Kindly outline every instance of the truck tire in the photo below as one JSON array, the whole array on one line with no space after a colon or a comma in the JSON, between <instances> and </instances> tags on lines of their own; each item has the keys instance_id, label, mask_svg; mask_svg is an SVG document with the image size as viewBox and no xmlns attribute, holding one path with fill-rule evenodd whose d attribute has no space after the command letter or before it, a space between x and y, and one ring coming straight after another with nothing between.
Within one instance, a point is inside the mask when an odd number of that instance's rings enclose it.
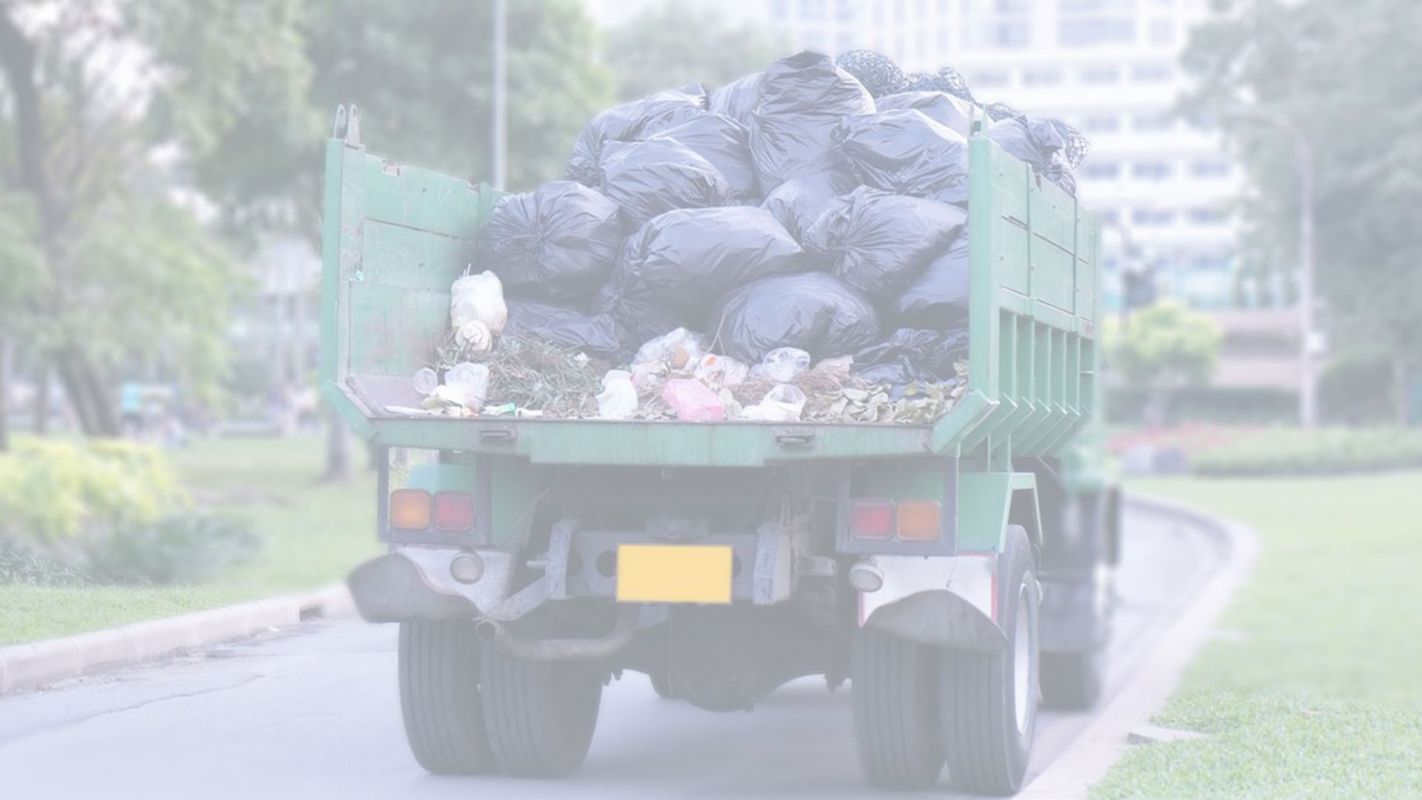
<instances>
[{"instance_id":1,"label":"truck tire","mask_svg":"<svg viewBox=\"0 0 1422 800\"><path fill-rule=\"evenodd\" d=\"M862 628L857 632L853 650L851 687L853 710L859 756L868 781L875 786L900 789L921 789L935 785L944 766L943 747L937 710L939 672L942 667L941 650L871 628Z\"/></svg>"},{"instance_id":2,"label":"truck tire","mask_svg":"<svg viewBox=\"0 0 1422 800\"><path fill-rule=\"evenodd\" d=\"M1042 652L1041 657L1041 689L1043 705L1050 708L1069 711L1087 710L1095 706L1101 695L1104 683L1104 660L1099 650L1093 650L1081 652Z\"/></svg>"},{"instance_id":3,"label":"truck tire","mask_svg":"<svg viewBox=\"0 0 1422 800\"><path fill-rule=\"evenodd\" d=\"M480 644L471 621L408 621L400 623L398 658L400 697L405 733L415 759L425 769L436 774L476 774L491 770L495 764L485 731L480 686Z\"/></svg>"},{"instance_id":4,"label":"truck tire","mask_svg":"<svg viewBox=\"0 0 1422 800\"><path fill-rule=\"evenodd\" d=\"M1007 531L1007 544L997 569L999 622L1008 637L1001 650L993 653L949 651L941 692L942 723L950 781L964 793L1003 796L1013 794L1022 786L1035 731L1038 703L1038 615L1039 589L1035 575L1033 552L1024 528L1012 524Z\"/></svg>"},{"instance_id":5,"label":"truck tire","mask_svg":"<svg viewBox=\"0 0 1422 800\"><path fill-rule=\"evenodd\" d=\"M597 666L575 661L532 661L510 657L491 645L483 650L483 701L485 727L491 748L500 767L514 774L557 778L571 773L581 765L589 748L596 725L603 683L603 671Z\"/></svg>"}]
</instances>

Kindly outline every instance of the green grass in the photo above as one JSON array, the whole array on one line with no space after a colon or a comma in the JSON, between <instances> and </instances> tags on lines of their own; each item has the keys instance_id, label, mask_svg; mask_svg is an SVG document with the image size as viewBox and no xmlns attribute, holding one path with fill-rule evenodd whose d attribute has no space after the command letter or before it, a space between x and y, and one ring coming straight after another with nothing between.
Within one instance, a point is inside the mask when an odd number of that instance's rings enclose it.
<instances>
[{"instance_id":1,"label":"green grass","mask_svg":"<svg viewBox=\"0 0 1422 800\"><path fill-rule=\"evenodd\" d=\"M176 471L199 500L213 509L245 517L264 540L263 549L252 561L207 584L193 587L77 587L71 588L0 585L0 645L56 637L313 588L341 579L353 565L379 551L374 536L375 489L373 474L360 468L355 479L337 484L319 482L324 456L323 441L312 436L287 439L199 439L172 454ZM362 465L364 453L358 447L353 454Z\"/></svg>"},{"instance_id":2,"label":"green grass","mask_svg":"<svg viewBox=\"0 0 1422 800\"><path fill-rule=\"evenodd\" d=\"M1209 644L1187 673L1180 690L1155 721L1163 726L1205 733L1204 740L1134 747L1092 793L1096 798L1422 798L1422 604L1415 593L1422 553L1416 520L1422 519L1422 472L1361 477L1225 480L1191 479L1140 481L1130 488L1174 498L1253 526L1261 537L1262 554L1253 576L1238 594L1219 625L1229 635Z\"/></svg>"}]
</instances>

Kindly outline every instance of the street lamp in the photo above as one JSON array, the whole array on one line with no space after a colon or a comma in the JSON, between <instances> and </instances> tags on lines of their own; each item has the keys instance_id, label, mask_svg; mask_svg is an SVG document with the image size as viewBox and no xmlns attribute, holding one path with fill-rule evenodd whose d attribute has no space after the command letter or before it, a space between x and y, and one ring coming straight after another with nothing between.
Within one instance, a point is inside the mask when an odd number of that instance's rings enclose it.
<instances>
[{"instance_id":1,"label":"street lamp","mask_svg":"<svg viewBox=\"0 0 1422 800\"><path fill-rule=\"evenodd\" d=\"M1315 357L1322 348L1314 324L1315 300L1314 280L1315 266L1315 154L1307 136L1284 117L1254 109L1234 109L1225 116L1271 126L1292 140L1295 151L1299 188L1298 246L1300 265L1300 334L1299 421L1302 428L1314 428L1317 423L1316 372Z\"/></svg>"}]
</instances>

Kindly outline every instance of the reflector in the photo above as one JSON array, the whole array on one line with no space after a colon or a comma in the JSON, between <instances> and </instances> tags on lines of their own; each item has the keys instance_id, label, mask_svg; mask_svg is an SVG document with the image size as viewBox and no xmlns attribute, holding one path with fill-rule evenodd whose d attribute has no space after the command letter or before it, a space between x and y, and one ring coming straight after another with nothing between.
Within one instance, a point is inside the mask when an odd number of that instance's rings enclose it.
<instances>
[{"instance_id":1,"label":"reflector","mask_svg":"<svg viewBox=\"0 0 1422 800\"><path fill-rule=\"evenodd\" d=\"M472 528L475 518L474 500L472 494L461 492L442 491L435 493L433 501L434 506L433 517L435 529L442 531L465 531Z\"/></svg>"},{"instance_id":2,"label":"reflector","mask_svg":"<svg viewBox=\"0 0 1422 800\"><path fill-rule=\"evenodd\" d=\"M389 522L392 528L404 530L422 530L429 527L431 515L431 497L427 491L419 489L400 489L390 493Z\"/></svg>"},{"instance_id":3,"label":"reflector","mask_svg":"<svg viewBox=\"0 0 1422 800\"><path fill-rule=\"evenodd\" d=\"M903 541L925 542L938 540L941 535L941 504L936 501L901 501L897 507L897 528L898 538Z\"/></svg>"},{"instance_id":4,"label":"reflector","mask_svg":"<svg viewBox=\"0 0 1422 800\"><path fill-rule=\"evenodd\" d=\"M854 501L851 516L851 532L856 538L877 540L887 539L892 535L895 525L895 509L893 500L878 498L862 498Z\"/></svg>"}]
</instances>

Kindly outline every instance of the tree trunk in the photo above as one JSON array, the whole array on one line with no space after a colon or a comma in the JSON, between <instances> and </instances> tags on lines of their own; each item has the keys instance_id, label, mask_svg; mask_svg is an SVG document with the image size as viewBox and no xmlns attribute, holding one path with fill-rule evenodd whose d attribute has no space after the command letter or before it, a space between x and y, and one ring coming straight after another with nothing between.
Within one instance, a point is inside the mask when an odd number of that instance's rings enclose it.
<instances>
[{"instance_id":1,"label":"tree trunk","mask_svg":"<svg viewBox=\"0 0 1422 800\"><path fill-rule=\"evenodd\" d=\"M348 479L351 475L350 438L345 422L335 410L326 405L327 444L326 457L326 470L321 479L327 481L339 481Z\"/></svg>"},{"instance_id":2,"label":"tree trunk","mask_svg":"<svg viewBox=\"0 0 1422 800\"><path fill-rule=\"evenodd\" d=\"M8 451L9 447L9 383L8 379L9 363L8 353L9 341L0 337L0 453Z\"/></svg>"},{"instance_id":3,"label":"tree trunk","mask_svg":"<svg viewBox=\"0 0 1422 800\"><path fill-rule=\"evenodd\" d=\"M33 416L33 432L35 436L43 437L48 435L49 421L50 389L50 377L47 365L41 360L36 370L35 379L35 393L32 412Z\"/></svg>"},{"instance_id":4,"label":"tree trunk","mask_svg":"<svg viewBox=\"0 0 1422 800\"><path fill-rule=\"evenodd\" d=\"M100 437L118 437L121 433L120 423L107 391L86 357L72 349L59 352L56 358L57 371L69 401L74 410L82 432L87 436Z\"/></svg>"}]
</instances>

